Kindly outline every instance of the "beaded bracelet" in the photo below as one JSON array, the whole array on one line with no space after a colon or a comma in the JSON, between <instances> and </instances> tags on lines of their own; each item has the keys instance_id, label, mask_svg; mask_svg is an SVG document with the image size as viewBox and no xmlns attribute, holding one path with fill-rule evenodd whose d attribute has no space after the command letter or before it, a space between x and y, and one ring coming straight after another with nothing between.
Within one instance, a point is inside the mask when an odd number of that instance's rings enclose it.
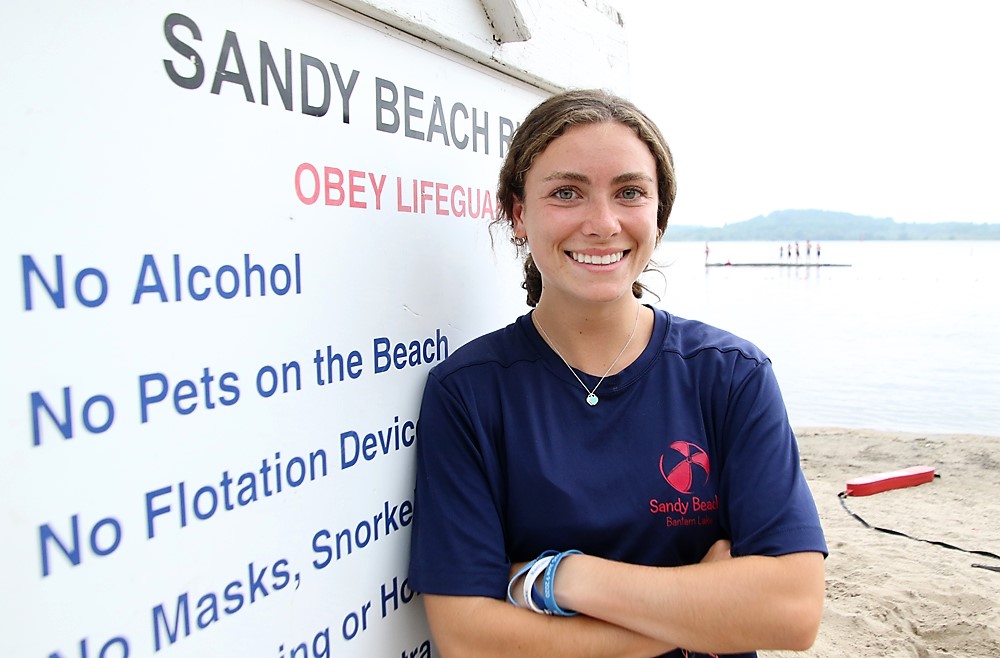
<instances>
[{"instance_id":1,"label":"beaded bracelet","mask_svg":"<svg viewBox=\"0 0 1000 658\"><path fill-rule=\"evenodd\" d=\"M577 612L562 609L556 602L554 592L554 583L557 569L560 561L569 554L583 554L577 550L559 552L552 550L546 550L536 558L517 571L508 583L507 598L510 603L519 607L512 595L512 590L517 580L523 576L522 592L526 607L537 613L567 617L577 615ZM540 575L542 579L542 588L540 593L535 585Z\"/></svg>"}]
</instances>

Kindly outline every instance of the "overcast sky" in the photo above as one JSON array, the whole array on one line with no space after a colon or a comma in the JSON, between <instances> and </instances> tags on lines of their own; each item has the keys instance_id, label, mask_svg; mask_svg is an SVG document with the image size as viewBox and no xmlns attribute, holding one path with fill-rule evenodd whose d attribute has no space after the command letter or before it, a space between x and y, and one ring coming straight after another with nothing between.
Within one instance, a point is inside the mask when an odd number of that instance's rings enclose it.
<instances>
[{"instance_id":1,"label":"overcast sky","mask_svg":"<svg viewBox=\"0 0 1000 658\"><path fill-rule=\"evenodd\" d=\"M991 0L836 0L678 1L608 0L622 11L630 44L632 98L657 122L674 151L680 192L672 220L679 224L723 225L782 209L817 208L915 222L953 221L1000 223L1000 4Z\"/></svg>"}]
</instances>

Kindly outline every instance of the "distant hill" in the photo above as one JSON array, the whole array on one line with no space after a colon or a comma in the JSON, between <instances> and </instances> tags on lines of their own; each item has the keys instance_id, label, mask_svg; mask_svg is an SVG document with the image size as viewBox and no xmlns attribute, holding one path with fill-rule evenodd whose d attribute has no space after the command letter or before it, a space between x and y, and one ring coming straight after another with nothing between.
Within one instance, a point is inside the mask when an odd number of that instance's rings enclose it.
<instances>
[{"instance_id":1,"label":"distant hill","mask_svg":"<svg viewBox=\"0 0 1000 658\"><path fill-rule=\"evenodd\" d=\"M832 240L1000 240L1000 224L983 224L952 222L920 224L914 223L898 223L890 218L879 218L822 210L782 210L720 227L706 227L668 224L666 239L676 241L758 241L777 240L781 241L810 240L815 241Z\"/></svg>"}]
</instances>

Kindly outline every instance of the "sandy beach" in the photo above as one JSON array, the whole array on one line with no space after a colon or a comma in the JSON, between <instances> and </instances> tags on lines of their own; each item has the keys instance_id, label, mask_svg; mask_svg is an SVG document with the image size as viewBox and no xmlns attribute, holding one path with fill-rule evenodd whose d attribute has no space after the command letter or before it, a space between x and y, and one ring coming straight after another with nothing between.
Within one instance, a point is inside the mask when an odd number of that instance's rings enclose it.
<instances>
[{"instance_id":1,"label":"sandy beach","mask_svg":"<svg viewBox=\"0 0 1000 658\"><path fill-rule=\"evenodd\" d=\"M813 657L818 658L870 657L969 658L1000 657L1000 572L974 567L978 564L1000 568L999 560L868 529L844 510L838 497L848 479L920 465L934 466L939 477L926 484L845 500L849 509L872 525L895 530L917 538L1000 555L1000 437L899 433L821 428L798 428L803 469L814 493L828 542L826 606L818 638L812 649L803 653L760 651L761 658Z\"/></svg>"}]
</instances>

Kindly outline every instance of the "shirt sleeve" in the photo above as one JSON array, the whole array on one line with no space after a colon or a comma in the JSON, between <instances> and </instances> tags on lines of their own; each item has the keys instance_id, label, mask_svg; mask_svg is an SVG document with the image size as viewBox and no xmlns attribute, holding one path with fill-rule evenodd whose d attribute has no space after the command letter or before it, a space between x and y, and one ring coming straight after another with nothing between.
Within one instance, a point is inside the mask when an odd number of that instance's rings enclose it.
<instances>
[{"instance_id":1,"label":"shirt sleeve","mask_svg":"<svg viewBox=\"0 0 1000 658\"><path fill-rule=\"evenodd\" d=\"M462 395L443 386L432 370L424 391L417 428L415 505L411 541L409 584L414 591L433 594L485 596L504 599L510 565L505 549L502 506L504 496L498 452L483 427L484 417L468 407L476 398L471 395Z\"/></svg>"},{"instance_id":2,"label":"shirt sleeve","mask_svg":"<svg viewBox=\"0 0 1000 658\"><path fill-rule=\"evenodd\" d=\"M723 522L728 525L734 555L779 555L807 551L827 553L827 547L813 497L800 467L798 447L771 364L766 360L757 363L734 389L722 427L727 447L720 492L722 501L726 501Z\"/></svg>"}]
</instances>

